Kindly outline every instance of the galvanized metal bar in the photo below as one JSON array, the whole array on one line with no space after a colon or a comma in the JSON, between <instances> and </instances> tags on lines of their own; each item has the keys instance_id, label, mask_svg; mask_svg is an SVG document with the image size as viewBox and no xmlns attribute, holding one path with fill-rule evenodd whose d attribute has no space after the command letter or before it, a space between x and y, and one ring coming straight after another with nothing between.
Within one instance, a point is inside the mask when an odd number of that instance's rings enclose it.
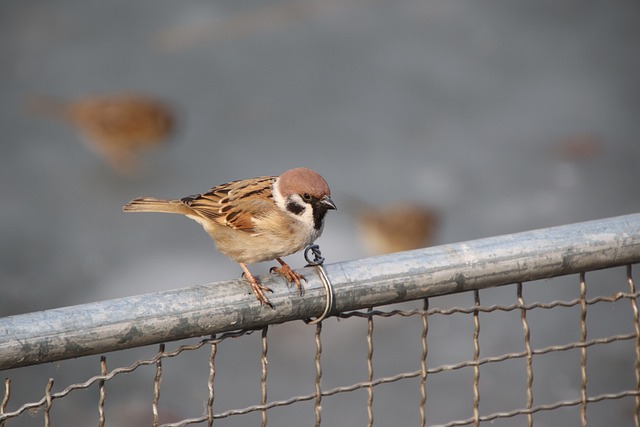
<instances>
[{"instance_id":1,"label":"galvanized metal bar","mask_svg":"<svg viewBox=\"0 0 640 427\"><path fill-rule=\"evenodd\" d=\"M300 270L307 278L305 295L299 296L296 289L289 289L284 279L276 275L261 276L261 281L275 292L268 296L276 309L259 305L242 279L86 304L0 318L0 370L30 365L240 329L258 329L266 325L310 318L323 314L326 302L325 289L315 267ZM333 312L341 312L453 293L534 280L640 262L640 213L618 217L434 247L418 250L333 264L324 266L335 293Z\"/></svg>"}]
</instances>

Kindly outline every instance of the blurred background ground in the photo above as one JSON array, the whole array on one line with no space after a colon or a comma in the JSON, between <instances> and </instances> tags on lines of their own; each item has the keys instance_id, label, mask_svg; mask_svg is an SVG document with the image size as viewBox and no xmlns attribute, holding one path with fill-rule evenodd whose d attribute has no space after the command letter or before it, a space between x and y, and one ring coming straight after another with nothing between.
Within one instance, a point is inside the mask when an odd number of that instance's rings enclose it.
<instances>
[{"instance_id":1,"label":"blurred background ground","mask_svg":"<svg viewBox=\"0 0 640 427\"><path fill-rule=\"evenodd\" d=\"M354 201L384 205L400 200L437 208L439 219L435 243L446 243L638 212L640 94L640 6L637 2L569 1L431 1L297 0L226 2L118 1L84 3L70 0L5 2L0 7L0 85L3 93L0 103L0 250L1 316L235 278L241 273L237 265L218 254L199 226L183 218L160 215L124 215L120 207L135 196L182 197L233 179L278 173L295 166L307 166L325 175L340 210L329 215L320 243L328 263L366 256L352 214ZM141 91L169 101L177 113L178 129L164 149L145 154L143 171L132 177L119 176L83 146L73 128L28 114L25 103L35 93L70 98L125 90ZM548 295L549 300L578 295L574 285ZM300 333L281 325L282 346ZM347 408L338 408L355 426L363 422ZM48 373L27 382L43 391ZM304 264L301 255L288 258L295 268ZM359 324L352 333L362 337L367 325ZM267 273L269 265L255 267L258 273ZM247 353L238 349L235 363ZM452 321L448 330L458 333Z\"/></svg>"}]
</instances>

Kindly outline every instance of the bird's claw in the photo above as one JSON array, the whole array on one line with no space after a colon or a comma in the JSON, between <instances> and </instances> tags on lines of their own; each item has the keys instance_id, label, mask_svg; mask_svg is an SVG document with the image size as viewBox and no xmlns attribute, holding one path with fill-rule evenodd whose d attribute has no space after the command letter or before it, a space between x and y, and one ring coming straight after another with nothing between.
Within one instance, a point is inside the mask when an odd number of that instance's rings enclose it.
<instances>
[{"instance_id":1,"label":"bird's claw","mask_svg":"<svg viewBox=\"0 0 640 427\"><path fill-rule=\"evenodd\" d=\"M273 305L268 299L265 294L265 290L267 292L273 293L272 289L266 286L261 284L253 275L247 275L243 273L242 276L246 278L250 285L256 298L260 303L261 305L265 304L269 306L270 308L274 309Z\"/></svg>"},{"instance_id":2,"label":"bird's claw","mask_svg":"<svg viewBox=\"0 0 640 427\"><path fill-rule=\"evenodd\" d=\"M300 295L304 295L304 289L301 283L301 280L307 281L307 279L302 275L292 270L289 265L285 263L281 263L283 267L273 267L270 269L270 273L274 272L279 274L283 276L287 281L289 285L295 283L299 291Z\"/></svg>"}]
</instances>

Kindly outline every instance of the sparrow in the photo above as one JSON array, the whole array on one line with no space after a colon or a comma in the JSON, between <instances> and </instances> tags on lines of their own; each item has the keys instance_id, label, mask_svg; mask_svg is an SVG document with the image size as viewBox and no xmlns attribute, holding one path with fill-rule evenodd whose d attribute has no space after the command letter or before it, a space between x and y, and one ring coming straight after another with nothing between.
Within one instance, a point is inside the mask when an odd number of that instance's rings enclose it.
<instances>
[{"instance_id":1,"label":"sparrow","mask_svg":"<svg viewBox=\"0 0 640 427\"><path fill-rule=\"evenodd\" d=\"M356 220L361 240L369 252L377 255L422 248L430 245L438 223L438 214L432 209L412 202L397 202L389 205L376 208L367 206L359 209L356 215Z\"/></svg>"},{"instance_id":2,"label":"sparrow","mask_svg":"<svg viewBox=\"0 0 640 427\"><path fill-rule=\"evenodd\" d=\"M44 96L35 96L30 99L28 107L31 112L69 123L75 127L88 147L102 157L112 169L123 175L131 175L138 170L138 156L142 150L158 146L173 132L175 125L174 113L164 102L141 93L125 92L80 98L72 100L62 100Z\"/></svg>"},{"instance_id":3,"label":"sparrow","mask_svg":"<svg viewBox=\"0 0 640 427\"><path fill-rule=\"evenodd\" d=\"M299 251L315 241L323 231L325 215L330 210L336 209L328 184L320 174L307 168L297 168L286 171L279 176L265 176L242 180L233 181L213 187L205 193L188 196L180 199L167 200L148 197L136 198L123 207L124 212L159 212L181 214L199 223L213 240L219 251L240 265L258 301L274 308L265 295L264 291L273 292L267 287L262 285L249 271L247 264L275 260L282 266L270 269L285 277L290 285L295 283L301 294L303 290L300 280L305 277L293 271L281 258Z\"/></svg>"}]
</instances>

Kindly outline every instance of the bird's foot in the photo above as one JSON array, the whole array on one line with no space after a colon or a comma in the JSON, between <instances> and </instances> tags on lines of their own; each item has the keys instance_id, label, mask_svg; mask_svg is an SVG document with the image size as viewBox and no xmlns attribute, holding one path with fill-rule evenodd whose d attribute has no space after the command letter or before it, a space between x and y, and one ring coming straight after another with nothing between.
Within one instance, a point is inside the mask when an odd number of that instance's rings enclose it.
<instances>
[{"instance_id":1,"label":"bird's foot","mask_svg":"<svg viewBox=\"0 0 640 427\"><path fill-rule=\"evenodd\" d=\"M306 281L306 278L302 275L292 270L289 265L279 258L275 259L280 263L282 267L272 267L269 272L275 272L283 276L287 280L290 285L295 283L301 296L304 292L303 286L302 288L301 280Z\"/></svg>"},{"instance_id":2,"label":"bird's foot","mask_svg":"<svg viewBox=\"0 0 640 427\"><path fill-rule=\"evenodd\" d=\"M250 285L256 298L261 304L265 304L274 309L273 305L268 299L265 294L265 292L273 292L270 288L261 284L258 279L253 276L249 271L245 265L241 264L244 271L243 276L246 278Z\"/></svg>"}]
</instances>

